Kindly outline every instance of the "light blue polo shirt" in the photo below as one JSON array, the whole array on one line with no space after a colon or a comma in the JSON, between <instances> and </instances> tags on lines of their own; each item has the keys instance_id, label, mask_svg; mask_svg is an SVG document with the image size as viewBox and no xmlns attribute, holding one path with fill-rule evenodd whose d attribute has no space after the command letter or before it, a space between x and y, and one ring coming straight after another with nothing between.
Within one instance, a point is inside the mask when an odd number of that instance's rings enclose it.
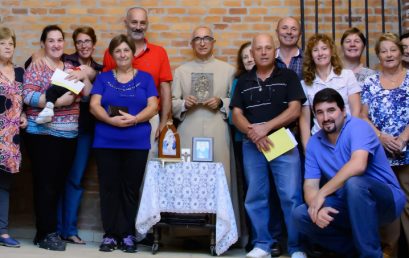
<instances>
[{"instance_id":1,"label":"light blue polo shirt","mask_svg":"<svg viewBox=\"0 0 409 258\"><path fill-rule=\"evenodd\" d=\"M322 176L329 180L349 161L354 151L359 150L364 150L369 153L368 162L365 175L387 184L390 188L394 197L395 203L401 203L405 198L397 179L390 166L384 150L379 140L374 131L367 122L361 119L347 115L345 122L335 145L331 144L328 140L323 130L321 130L311 137L307 145L305 165L305 179L320 179Z\"/></svg>"}]
</instances>

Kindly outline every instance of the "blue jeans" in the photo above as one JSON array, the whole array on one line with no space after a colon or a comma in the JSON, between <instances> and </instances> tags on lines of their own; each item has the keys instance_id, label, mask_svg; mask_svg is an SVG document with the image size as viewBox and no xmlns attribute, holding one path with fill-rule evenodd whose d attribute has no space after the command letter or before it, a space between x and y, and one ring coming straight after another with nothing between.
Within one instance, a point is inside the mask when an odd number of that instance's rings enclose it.
<instances>
[{"instance_id":1,"label":"blue jeans","mask_svg":"<svg viewBox=\"0 0 409 258\"><path fill-rule=\"evenodd\" d=\"M332 207L339 211L338 215L333 213L334 219L326 228L322 229L313 223L308 213L308 206L304 204L296 208L293 216L297 226L303 234L309 238L311 242L315 243L340 254L344 257L353 257L357 254L362 258L381 258L383 257L378 230L379 226L389 223L396 219L402 211L405 200L403 199L395 203L393 195L389 185L380 182L370 177L362 175L349 178L345 184L341 196L336 195L332 195L326 198L323 207Z\"/></svg>"},{"instance_id":2,"label":"blue jeans","mask_svg":"<svg viewBox=\"0 0 409 258\"><path fill-rule=\"evenodd\" d=\"M273 236L273 232L271 222L271 212L280 212L271 210L271 202L269 173L271 171L283 213L288 235L288 252L291 254L297 251L301 251L301 247L299 241L299 233L291 219L293 210L302 203L301 176L300 159L297 147L278 157L270 162L267 161L262 152L257 149L256 145L246 138L243 141L244 174L248 187L245 202L245 207L251 223L251 228L253 236L253 245L270 253L272 244L278 241Z\"/></svg>"},{"instance_id":3,"label":"blue jeans","mask_svg":"<svg viewBox=\"0 0 409 258\"><path fill-rule=\"evenodd\" d=\"M80 204L83 191L81 184L82 179L87 165L92 143L92 135L89 133L79 133L78 138L74 162L68 175L64 192L59 202L58 213L58 219L57 230L62 237L66 238L70 236L78 235L77 225L78 211Z\"/></svg>"}]
</instances>

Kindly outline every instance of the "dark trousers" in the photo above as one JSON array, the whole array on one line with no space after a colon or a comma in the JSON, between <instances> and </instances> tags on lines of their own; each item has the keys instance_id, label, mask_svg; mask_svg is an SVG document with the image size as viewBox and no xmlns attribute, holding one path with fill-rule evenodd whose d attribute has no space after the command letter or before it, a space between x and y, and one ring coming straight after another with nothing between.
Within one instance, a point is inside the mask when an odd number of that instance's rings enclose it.
<instances>
[{"instance_id":1,"label":"dark trousers","mask_svg":"<svg viewBox=\"0 0 409 258\"><path fill-rule=\"evenodd\" d=\"M129 235L135 235L135 220L138 207L139 195L139 191L143 178L149 150L103 149L95 149L96 160L97 164L100 190L101 212L102 223L105 233L104 237L108 237L120 239Z\"/></svg>"},{"instance_id":2,"label":"dark trousers","mask_svg":"<svg viewBox=\"0 0 409 258\"><path fill-rule=\"evenodd\" d=\"M333 214L334 219L326 228L322 229L313 223L308 213L308 206L304 204L296 208L293 214L298 230L314 243L340 254L344 257L354 257L356 251L361 258L383 258L380 242L380 238L378 229L380 225L384 225L399 217L403 208L403 200L395 204L391 188L386 184L367 176L355 176L347 180L344 187L344 194L342 198L334 195L327 197L323 207L332 207L340 212L337 214Z\"/></svg>"},{"instance_id":3,"label":"dark trousers","mask_svg":"<svg viewBox=\"0 0 409 258\"><path fill-rule=\"evenodd\" d=\"M12 179L12 174L1 169L0 170L0 235L9 233L8 232L8 225L9 205L9 195Z\"/></svg>"},{"instance_id":4,"label":"dark trousers","mask_svg":"<svg viewBox=\"0 0 409 258\"><path fill-rule=\"evenodd\" d=\"M64 94L69 91L69 90L63 87L55 85L53 85L48 89L47 90L45 94L46 100L46 102L52 102L54 105L56 101L56 100Z\"/></svg>"},{"instance_id":5,"label":"dark trousers","mask_svg":"<svg viewBox=\"0 0 409 258\"><path fill-rule=\"evenodd\" d=\"M38 241L44 238L47 234L52 233L57 231L57 210L58 202L64 189L66 177L71 167L75 153L76 143L76 139L71 139L46 135L26 134L26 146L31 162L31 166L33 178L34 206L36 218L36 224L37 232L36 237Z\"/></svg>"}]
</instances>

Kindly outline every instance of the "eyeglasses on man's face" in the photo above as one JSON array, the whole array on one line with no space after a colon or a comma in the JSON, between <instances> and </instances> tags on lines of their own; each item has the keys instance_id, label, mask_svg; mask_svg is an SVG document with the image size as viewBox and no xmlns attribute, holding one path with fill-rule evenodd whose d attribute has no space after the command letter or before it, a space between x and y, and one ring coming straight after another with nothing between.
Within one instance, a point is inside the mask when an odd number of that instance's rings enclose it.
<instances>
[{"instance_id":1,"label":"eyeglasses on man's face","mask_svg":"<svg viewBox=\"0 0 409 258\"><path fill-rule=\"evenodd\" d=\"M200 42L206 43L206 44L214 41L214 38L210 36L206 36L202 37L195 37L192 39L192 43L197 44L202 43Z\"/></svg>"}]
</instances>

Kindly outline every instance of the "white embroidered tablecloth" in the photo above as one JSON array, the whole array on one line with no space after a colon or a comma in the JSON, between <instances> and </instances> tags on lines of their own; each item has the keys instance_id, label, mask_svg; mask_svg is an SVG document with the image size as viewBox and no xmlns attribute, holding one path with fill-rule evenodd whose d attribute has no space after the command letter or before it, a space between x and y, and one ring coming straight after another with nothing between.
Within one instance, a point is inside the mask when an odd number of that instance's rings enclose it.
<instances>
[{"instance_id":1,"label":"white embroidered tablecloth","mask_svg":"<svg viewBox=\"0 0 409 258\"><path fill-rule=\"evenodd\" d=\"M236 222L224 170L222 163L197 162L175 163L166 163L163 168L160 161L149 161L144 183L143 191L136 222L136 229L139 234L144 234L161 219L160 212L187 213L216 213L216 241L215 252L219 255L228 250L229 247L237 241L238 237Z\"/></svg>"}]
</instances>

